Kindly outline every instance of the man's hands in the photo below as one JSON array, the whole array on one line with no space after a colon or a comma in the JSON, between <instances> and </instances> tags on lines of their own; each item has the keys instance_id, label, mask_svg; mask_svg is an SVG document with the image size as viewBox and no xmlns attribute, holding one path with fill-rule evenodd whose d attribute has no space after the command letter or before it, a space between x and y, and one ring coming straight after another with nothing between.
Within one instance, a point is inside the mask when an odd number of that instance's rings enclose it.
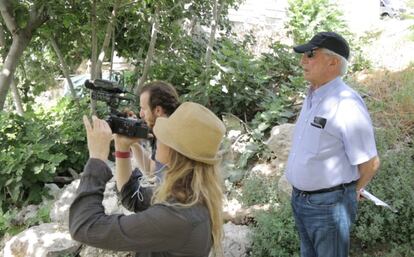
<instances>
[{"instance_id":1,"label":"man's hands","mask_svg":"<svg viewBox=\"0 0 414 257\"><path fill-rule=\"evenodd\" d=\"M378 170L380 163L378 156L376 156L365 162L358 165L358 169L360 176L359 181L358 179L356 187L357 193L357 199L360 200L364 197L361 194L361 190L370 182Z\"/></svg>"},{"instance_id":2,"label":"man's hands","mask_svg":"<svg viewBox=\"0 0 414 257\"><path fill-rule=\"evenodd\" d=\"M90 158L96 158L105 161L107 160L109 153L109 149L110 143L112 139L112 133L111 129L106 121L99 119L95 116L92 116L92 125L86 116L83 116L83 120L87 135L87 141L89 152Z\"/></svg>"}]
</instances>

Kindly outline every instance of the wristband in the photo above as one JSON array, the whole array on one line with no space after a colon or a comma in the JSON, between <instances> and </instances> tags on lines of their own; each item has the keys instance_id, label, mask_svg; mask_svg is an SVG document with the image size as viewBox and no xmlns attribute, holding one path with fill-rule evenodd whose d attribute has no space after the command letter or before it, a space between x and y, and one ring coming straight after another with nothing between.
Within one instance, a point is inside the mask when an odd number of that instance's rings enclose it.
<instances>
[{"instance_id":1,"label":"wristband","mask_svg":"<svg viewBox=\"0 0 414 257\"><path fill-rule=\"evenodd\" d=\"M129 152L115 151L115 157L118 158L129 158L131 157L131 153Z\"/></svg>"}]
</instances>

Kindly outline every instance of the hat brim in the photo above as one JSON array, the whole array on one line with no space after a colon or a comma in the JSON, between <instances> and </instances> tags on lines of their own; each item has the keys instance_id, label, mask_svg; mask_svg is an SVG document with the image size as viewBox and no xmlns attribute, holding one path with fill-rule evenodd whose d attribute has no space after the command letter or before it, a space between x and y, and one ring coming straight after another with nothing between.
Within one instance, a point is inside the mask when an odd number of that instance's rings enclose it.
<instances>
[{"instance_id":1,"label":"hat brim","mask_svg":"<svg viewBox=\"0 0 414 257\"><path fill-rule=\"evenodd\" d=\"M315 45L310 43L305 43L307 44L300 45L293 48L296 53L304 53L308 51L314 50L315 49L319 47Z\"/></svg>"},{"instance_id":2,"label":"hat brim","mask_svg":"<svg viewBox=\"0 0 414 257\"><path fill-rule=\"evenodd\" d=\"M163 117L159 117L156 119L156 123L153 129L154 134L157 139L158 140L165 145L171 148L190 159L204 163L212 165L218 164L221 160L221 158L217 156L213 158L201 158L197 156L190 152L187 152L180 143L175 140L174 135L169 128L171 126L169 123L168 118Z\"/></svg>"}]
</instances>

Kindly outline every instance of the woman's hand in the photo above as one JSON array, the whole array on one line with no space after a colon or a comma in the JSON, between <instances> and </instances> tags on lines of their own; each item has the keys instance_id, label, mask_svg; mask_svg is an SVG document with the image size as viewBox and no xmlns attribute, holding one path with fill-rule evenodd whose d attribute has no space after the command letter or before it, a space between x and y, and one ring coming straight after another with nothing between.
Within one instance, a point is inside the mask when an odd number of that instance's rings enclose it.
<instances>
[{"instance_id":1,"label":"woman's hand","mask_svg":"<svg viewBox=\"0 0 414 257\"><path fill-rule=\"evenodd\" d=\"M117 151L121 151L125 152L126 151L130 151L131 144L138 143L140 139L139 138L135 138L127 137L122 135L116 134L114 134L115 146L115 150Z\"/></svg>"},{"instance_id":2,"label":"woman's hand","mask_svg":"<svg viewBox=\"0 0 414 257\"><path fill-rule=\"evenodd\" d=\"M106 161L108 157L110 149L109 147L112 139L112 132L110 127L106 121L99 119L95 116L92 116L92 125L86 116L83 116L83 120L84 124L87 134L87 141L89 152L90 158L96 158L101 160Z\"/></svg>"}]
</instances>

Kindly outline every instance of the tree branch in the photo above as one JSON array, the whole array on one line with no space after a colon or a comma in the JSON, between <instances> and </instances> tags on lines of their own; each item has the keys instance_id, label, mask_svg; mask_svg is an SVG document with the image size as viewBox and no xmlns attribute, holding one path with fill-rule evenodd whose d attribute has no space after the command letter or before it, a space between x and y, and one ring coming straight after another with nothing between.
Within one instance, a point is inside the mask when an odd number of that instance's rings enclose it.
<instances>
[{"instance_id":1,"label":"tree branch","mask_svg":"<svg viewBox=\"0 0 414 257\"><path fill-rule=\"evenodd\" d=\"M105 57L105 52L106 50L109 46L110 40L113 33L116 18L118 6L119 6L120 2L121 1L117 0L114 4L110 19L107 25L106 31L103 44L99 55L97 61L95 74L97 74L97 75L102 73L101 67Z\"/></svg>"},{"instance_id":2,"label":"tree branch","mask_svg":"<svg viewBox=\"0 0 414 257\"><path fill-rule=\"evenodd\" d=\"M5 32L3 27L0 23L0 47L6 47L6 43Z\"/></svg>"},{"instance_id":3,"label":"tree branch","mask_svg":"<svg viewBox=\"0 0 414 257\"><path fill-rule=\"evenodd\" d=\"M37 10L35 5L33 5L30 10L29 15L29 21L27 27L25 28L26 32L32 33L35 30L39 27L49 19L49 16L48 16L44 5L40 6Z\"/></svg>"},{"instance_id":4,"label":"tree branch","mask_svg":"<svg viewBox=\"0 0 414 257\"><path fill-rule=\"evenodd\" d=\"M7 0L0 0L0 11L7 28L13 36L18 33L19 28L16 21L15 22L14 16L12 12L11 2Z\"/></svg>"},{"instance_id":5,"label":"tree branch","mask_svg":"<svg viewBox=\"0 0 414 257\"><path fill-rule=\"evenodd\" d=\"M150 42L143 70L141 76L137 82L137 85L134 90L135 95L138 95L138 93L143 86L147 78L147 77L151 64L154 54L155 46L157 37L157 33L159 33L159 9L157 8L153 17L152 29Z\"/></svg>"}]
</instances>

